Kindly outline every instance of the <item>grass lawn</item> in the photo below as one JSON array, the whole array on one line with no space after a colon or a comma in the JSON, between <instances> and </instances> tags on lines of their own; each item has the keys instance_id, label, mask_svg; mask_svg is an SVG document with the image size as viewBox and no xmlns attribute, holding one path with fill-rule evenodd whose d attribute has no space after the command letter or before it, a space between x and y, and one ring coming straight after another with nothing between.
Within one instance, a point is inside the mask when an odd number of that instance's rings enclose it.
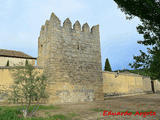
<instances>
[{"instance_id":1,"label":"grass lawn","mask_svg":"<svg viewBox=\"0 0 160 120\"><path fill-rule=\"evenodd\" d=\"M41 111L48 111L44 113L48 116L44 118L43 117L39 117L25 118L22 117L22 111L21 113L22 107L18 106L0 106L0 120L71 120L73 116L74 117L78 115L74 113L69 113L66 115L59 114L51 116L49 115L49 111L52 110L61 109L57 107L50 105L52 106L46 106L40 105L38 110ZM30 110L28 111L34 110L32 109L36 106L31 106Z\"/></svg>"}]
</instances>

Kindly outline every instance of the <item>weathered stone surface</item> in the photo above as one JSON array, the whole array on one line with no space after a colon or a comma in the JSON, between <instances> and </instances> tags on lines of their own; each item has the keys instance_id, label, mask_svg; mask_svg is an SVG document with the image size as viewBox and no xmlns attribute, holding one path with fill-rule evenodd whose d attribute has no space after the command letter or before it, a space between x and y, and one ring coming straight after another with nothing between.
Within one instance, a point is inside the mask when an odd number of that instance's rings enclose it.
<instances>
[{"instance_id":1,"label":"weathered stone surface","mask_svg":"<svg viewBox=\"0 0 160 120\"><path fill-rule=\"evenodd\" d=\"M51 93L50 102L51 103L77 102L82 101L91 101L101 99L103 99L102 88L102 79L101 58L100 45L99 26L94 26L91 33L88 24L84 24L82 29L79 21L76 21L72 28L72 24L69 19L66 19L63 24L63 26L60 26L60 20L52 13L50 21L41 28L47 28L47 30L43 29L41 30L40 35L38 42L39 46L38 45L39 50L38 63L39 66L43 66L45 74L49 79L50 84L49 87Z\"/></svg>"},{"instance_id":2,"label":"weathered stone surface","mask_svg":"<svg viewBox=\"0 0 160 120\"><path fill-rule=\"evenodd\" d=\"M106 97L107 96L114 96L135 94L148 93L152 93L151 82L150 78L141 76L136 74L128 73L121 73L117 74L114 72L103 72L103 91ZM156 88L157 90L157 87Z\"/></svg>"}]
</instances>

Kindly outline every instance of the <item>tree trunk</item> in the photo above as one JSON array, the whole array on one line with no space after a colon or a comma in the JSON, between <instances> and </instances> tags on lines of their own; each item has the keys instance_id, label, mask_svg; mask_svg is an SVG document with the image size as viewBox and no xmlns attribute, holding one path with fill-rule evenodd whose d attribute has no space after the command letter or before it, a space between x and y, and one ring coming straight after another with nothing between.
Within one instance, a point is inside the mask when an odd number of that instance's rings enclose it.
<instances>
[{"instance_id":1,"label":"tree trunk","mask_svg":"<svg viewBox=\"0 0 160 120\"><path fill-rule=\"evenodd\" d=\"M30 104L31 104L31 98L30 98L26 109L24 110L23 111L23 115L25 119L27 116L28 116Z\"/></svg>"},{"instance_id":2,"label":"tree trunk","mask_svg":"<svg viewBox=\"0 0 160 120\"><path fill-rule=\"evenodd\" d=\"M28 113L27 109L26 109L22 111L23 113L23 117L26 118Z\"/></svg>"}]
</instances>

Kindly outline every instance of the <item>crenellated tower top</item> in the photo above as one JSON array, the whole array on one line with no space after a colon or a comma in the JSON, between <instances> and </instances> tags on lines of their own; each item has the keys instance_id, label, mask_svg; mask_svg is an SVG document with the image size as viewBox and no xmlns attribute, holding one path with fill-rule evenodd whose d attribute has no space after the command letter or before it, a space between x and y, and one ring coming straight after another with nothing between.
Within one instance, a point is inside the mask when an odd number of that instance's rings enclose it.
<instances>
[{"instance_id":1,"label":"crenellated tower top","mask_svg":"<svg viewBox=\"0 0 160 120\"><path fill-rule=\"evenodd\" d=\"M69 18L68 18L64 21L63 26L63 28L71 30L72 28L72 24Z\"/></svg>"},{"instance_id":2,"label":"crenellated tower top","mask_svg":"<svg viewBox=\"0 0 160 120\"><path fill-rule=\"evenodd\" d=\"M81 28L81 26L80 22L77 20L73 25L72 27L72 23L69 18L65 18L67 19L63 22L63 26L61 26L61 22L57 16L53 13L52 13L50 17L50 20L46 20L45 25L42 25L41 30L42 31L47 31L49 26L61 28L63 28L70 31L82 32L95 34L93 33L99 33L99 25L93 26L91 29L90 26L88 24L88 23L83 24Z\"/></svg>"}]
</instances>

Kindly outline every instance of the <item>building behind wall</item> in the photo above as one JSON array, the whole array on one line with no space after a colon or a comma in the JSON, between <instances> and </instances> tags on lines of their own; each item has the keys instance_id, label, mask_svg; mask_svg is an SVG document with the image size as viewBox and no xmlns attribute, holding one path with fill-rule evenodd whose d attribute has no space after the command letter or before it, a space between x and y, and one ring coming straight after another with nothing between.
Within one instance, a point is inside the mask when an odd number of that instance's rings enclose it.
<instances>
[{"instance_id":1,"label":"building behind wall","mask_svg":"<svg viewBox=\"0 0 160 120\"><path fill-rule=\"evenodd\" d=\"M8 62L8 66L21 65L25 65L26 61L29 61L27 62L33 65L35 65L36 58L30 56L24 53L19 51L11 50L0 49L0 66L7 66L7 62Z\"/></svg>"},{"instance_id":2,"label":"building behind wall","mask_svg":"<svg viewBox=\"0 0 160 120\"><path fill-rule=\"evenodd\" d=\"M76 21L72 29L72 24L68 18L64 22L62 27L61 23L57 16L53 12L50 19L46 21L45 25L42 26L38 43L38 65L44 67L44 72L48 78L50 84L49 91L51 92L50 97L50 103L58 103L73 102L88 101L99 100L103 99L102 86L102 76L101 59L100 44L99 25L94 26L90 29L89 25L86 23L81 28L80 22Z\"/></svg>"}]
</instances>

